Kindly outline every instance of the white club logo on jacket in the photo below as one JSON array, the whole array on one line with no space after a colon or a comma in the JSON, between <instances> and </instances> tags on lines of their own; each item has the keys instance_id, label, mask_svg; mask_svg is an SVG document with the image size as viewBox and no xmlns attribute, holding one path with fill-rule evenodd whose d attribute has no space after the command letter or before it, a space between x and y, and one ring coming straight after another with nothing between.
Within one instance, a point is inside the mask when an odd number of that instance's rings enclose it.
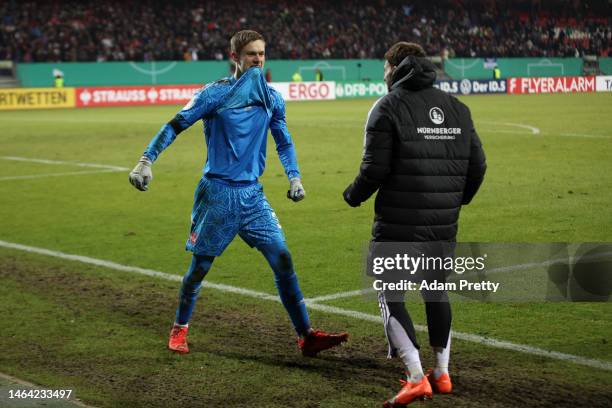
<instances>
[{"instance_id":1,"label":"white club logo on jacket","mask_svg":"<svg viewBox=\"0 0 612 408\"><path fill-rule=\"evenodd\" d=\"M430 109L429 113L429 117L432 122L437 125L443 124L444 120L444 115L443 111L439 108L438 107L434 107Z\"/></svg>"}]
</instances>

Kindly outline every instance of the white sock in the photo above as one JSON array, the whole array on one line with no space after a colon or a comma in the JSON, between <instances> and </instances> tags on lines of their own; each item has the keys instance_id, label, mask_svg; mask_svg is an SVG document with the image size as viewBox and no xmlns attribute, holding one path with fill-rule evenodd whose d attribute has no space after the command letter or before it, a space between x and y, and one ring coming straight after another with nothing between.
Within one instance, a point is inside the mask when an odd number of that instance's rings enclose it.
<instances>
[{"instance_id":1,"label":"white sock","mask_svg":"<svg viewBox=\"0 0 612 408\"><path fill-rule=\"evenodd\" d=\"M388 335L391 342L398 352L399 356L405 364L408 374L408 380L411 382L416 382L421 380L424 376L423 369L421 363L418 349L414 345L408 336L405 330L399 322L392 315L389 319Z\"/></svg>"},{"instance_id":2,"label":"white sock","mask_svg":"<svg viewBox=\"0 0 612 408\"><path fill-rule=\"evenodd\" d=\"M448 374L448 370L450 354L451 338L451 334L449 333L447 344L445 348L439 347L433 347L433 351L435 355L436 361L436 365L433 371L434 378L437 379L443 374Z\"/></svg>"},{"instance_id":3,"label":"white sock","mask_svg":"<svg viewBox=\"0 0 612 408\"><path fill-rule=\"evenodd\" d=\"M174 326L183 327L188 327L188 323L183 325L181 325L176 322L174 322Z\"/></svg>"}]
</instances>

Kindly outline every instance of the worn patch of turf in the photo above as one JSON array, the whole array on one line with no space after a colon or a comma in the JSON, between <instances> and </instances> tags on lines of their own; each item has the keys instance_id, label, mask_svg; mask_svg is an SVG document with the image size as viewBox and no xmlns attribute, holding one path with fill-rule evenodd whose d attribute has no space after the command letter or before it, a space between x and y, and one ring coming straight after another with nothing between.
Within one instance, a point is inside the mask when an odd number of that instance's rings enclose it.
<instances>
[{"instance_id":1,"label":"worn patch of turf","mask_svg":"<svg viewBox=\"0 0 612 408\"><path fill-rule=\"evenodd\" d=\"M205 288L192 323L190 340L192 352L183 356L170 353L165 348L169 327L176 304L177 283L125 274L96 267L30 255L13 255L2 249L0 259L2 331L1 348L6 351L0 358L0 367L4 372L53 387L73 387L78 397L91 404L102 406L160 406L350 407L375 406L398 390L401 368L398 362L385 360L386 348L381 326L316 312L312 316L316 324L332 330L347 329L353 334L349 343L316 359L302 358L296 351L292 331L280 303L262 302ZM542 358L456 341L453 348L452 368L456 390L453 396L437 396L429 406L608 406L612 402L609 392L612 380L609 373ZM432 356L424 346L424 361L431 361Z\"/></svg>"}]
</instances>

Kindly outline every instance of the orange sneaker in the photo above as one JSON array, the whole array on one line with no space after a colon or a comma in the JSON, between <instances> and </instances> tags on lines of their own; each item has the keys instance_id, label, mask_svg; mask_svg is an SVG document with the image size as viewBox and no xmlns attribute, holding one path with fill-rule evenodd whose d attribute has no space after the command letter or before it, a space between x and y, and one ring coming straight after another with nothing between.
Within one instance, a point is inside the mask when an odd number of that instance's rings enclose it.
<instances>
[{"instance_id":1,"label":"orange sneaker","mask_svg":"<svg viewBox=\"0 0 612 408\"><path fill-rule=\"evenodd\" d=\"M321 351L334 347L348 340L349 334L347 333L329 333L319 330L314 330L302 339L297 339L298 347L303 356L314 357Z\"/></svg>"},{"instance_id":2,"label":"orange sneaker","mask_svg":"<svg viewBox=\"0 0 612 408\"><path fill-rule=\"evenodd\" d=\"M427 374L428 379L434 392L440 394L450 394L452 391L452 383L450 377L448 373L444 373L436 380L433 374L433 370L430 370Z\"/></svg>"},{"instance_id":3,"label":"orange sneaker","mask_svg":"<svg viewBox=\"0 0 612 408\"><path fill-rule=\"evenodd\" d=\"M168 345L169 349L176 352L185 354L189 352L187 340L188 326L181 326L174 324L171 330Z\"/></svg>"},{"instance_id":4,"label":"orange sneaker","mask_svg":"<svg viewBox=\"0 0 612 408\"><path fill-rule=\"evenodd\" d=\"M426 375L420 381L415 383L403 380L399 380L403 386L396 396L384 402L384 407L387 408L403 407L418 399L423 400L432 398L432 388Z\"/></svg>"}]
</instances>

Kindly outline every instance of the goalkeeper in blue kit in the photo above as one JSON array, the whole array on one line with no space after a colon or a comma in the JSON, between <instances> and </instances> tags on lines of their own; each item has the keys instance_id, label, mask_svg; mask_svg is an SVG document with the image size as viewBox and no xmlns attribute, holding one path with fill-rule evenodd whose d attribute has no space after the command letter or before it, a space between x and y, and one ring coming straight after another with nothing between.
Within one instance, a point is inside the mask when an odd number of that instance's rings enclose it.
<instances>
[{"instance_id":1,"label":"goalkeeper in blue kit","mask_svg":"<svg viewBox=\"0 0 612 408\"><path fill-rule=\"evenodd\" d=\"M332 334L311 328L304 300L279 221L264 194L258 179L265 169L267 135L270 128L282 164L290 183L288 198L297 202L305 197L293 143L286 124L284 100L278 92L267 85L262 71L265 60L265 39L255 31L246 30L236 33L231 40L231 56L236 68L234 76L222 79L206 86L168 123L164 125L150 143L129 177L131 184L141 191L146 191L152 179L151 166L161 152L173 142L178 134L201 119L203 123L208 155L201 179L195 191L191 229L185 248L193 253L192 262L182 281L178 306L168 345L169 349L181 353L189 352L187 340L188 324L203 280L210 269L216 256L220 256L237 234L249 245L258 249L265 257L274 273L276 286L281 300L298 335L298 346L304 356L314 356L320 351L336 346L349 338L347 333Z\"/></svg>"}]
</instances>

